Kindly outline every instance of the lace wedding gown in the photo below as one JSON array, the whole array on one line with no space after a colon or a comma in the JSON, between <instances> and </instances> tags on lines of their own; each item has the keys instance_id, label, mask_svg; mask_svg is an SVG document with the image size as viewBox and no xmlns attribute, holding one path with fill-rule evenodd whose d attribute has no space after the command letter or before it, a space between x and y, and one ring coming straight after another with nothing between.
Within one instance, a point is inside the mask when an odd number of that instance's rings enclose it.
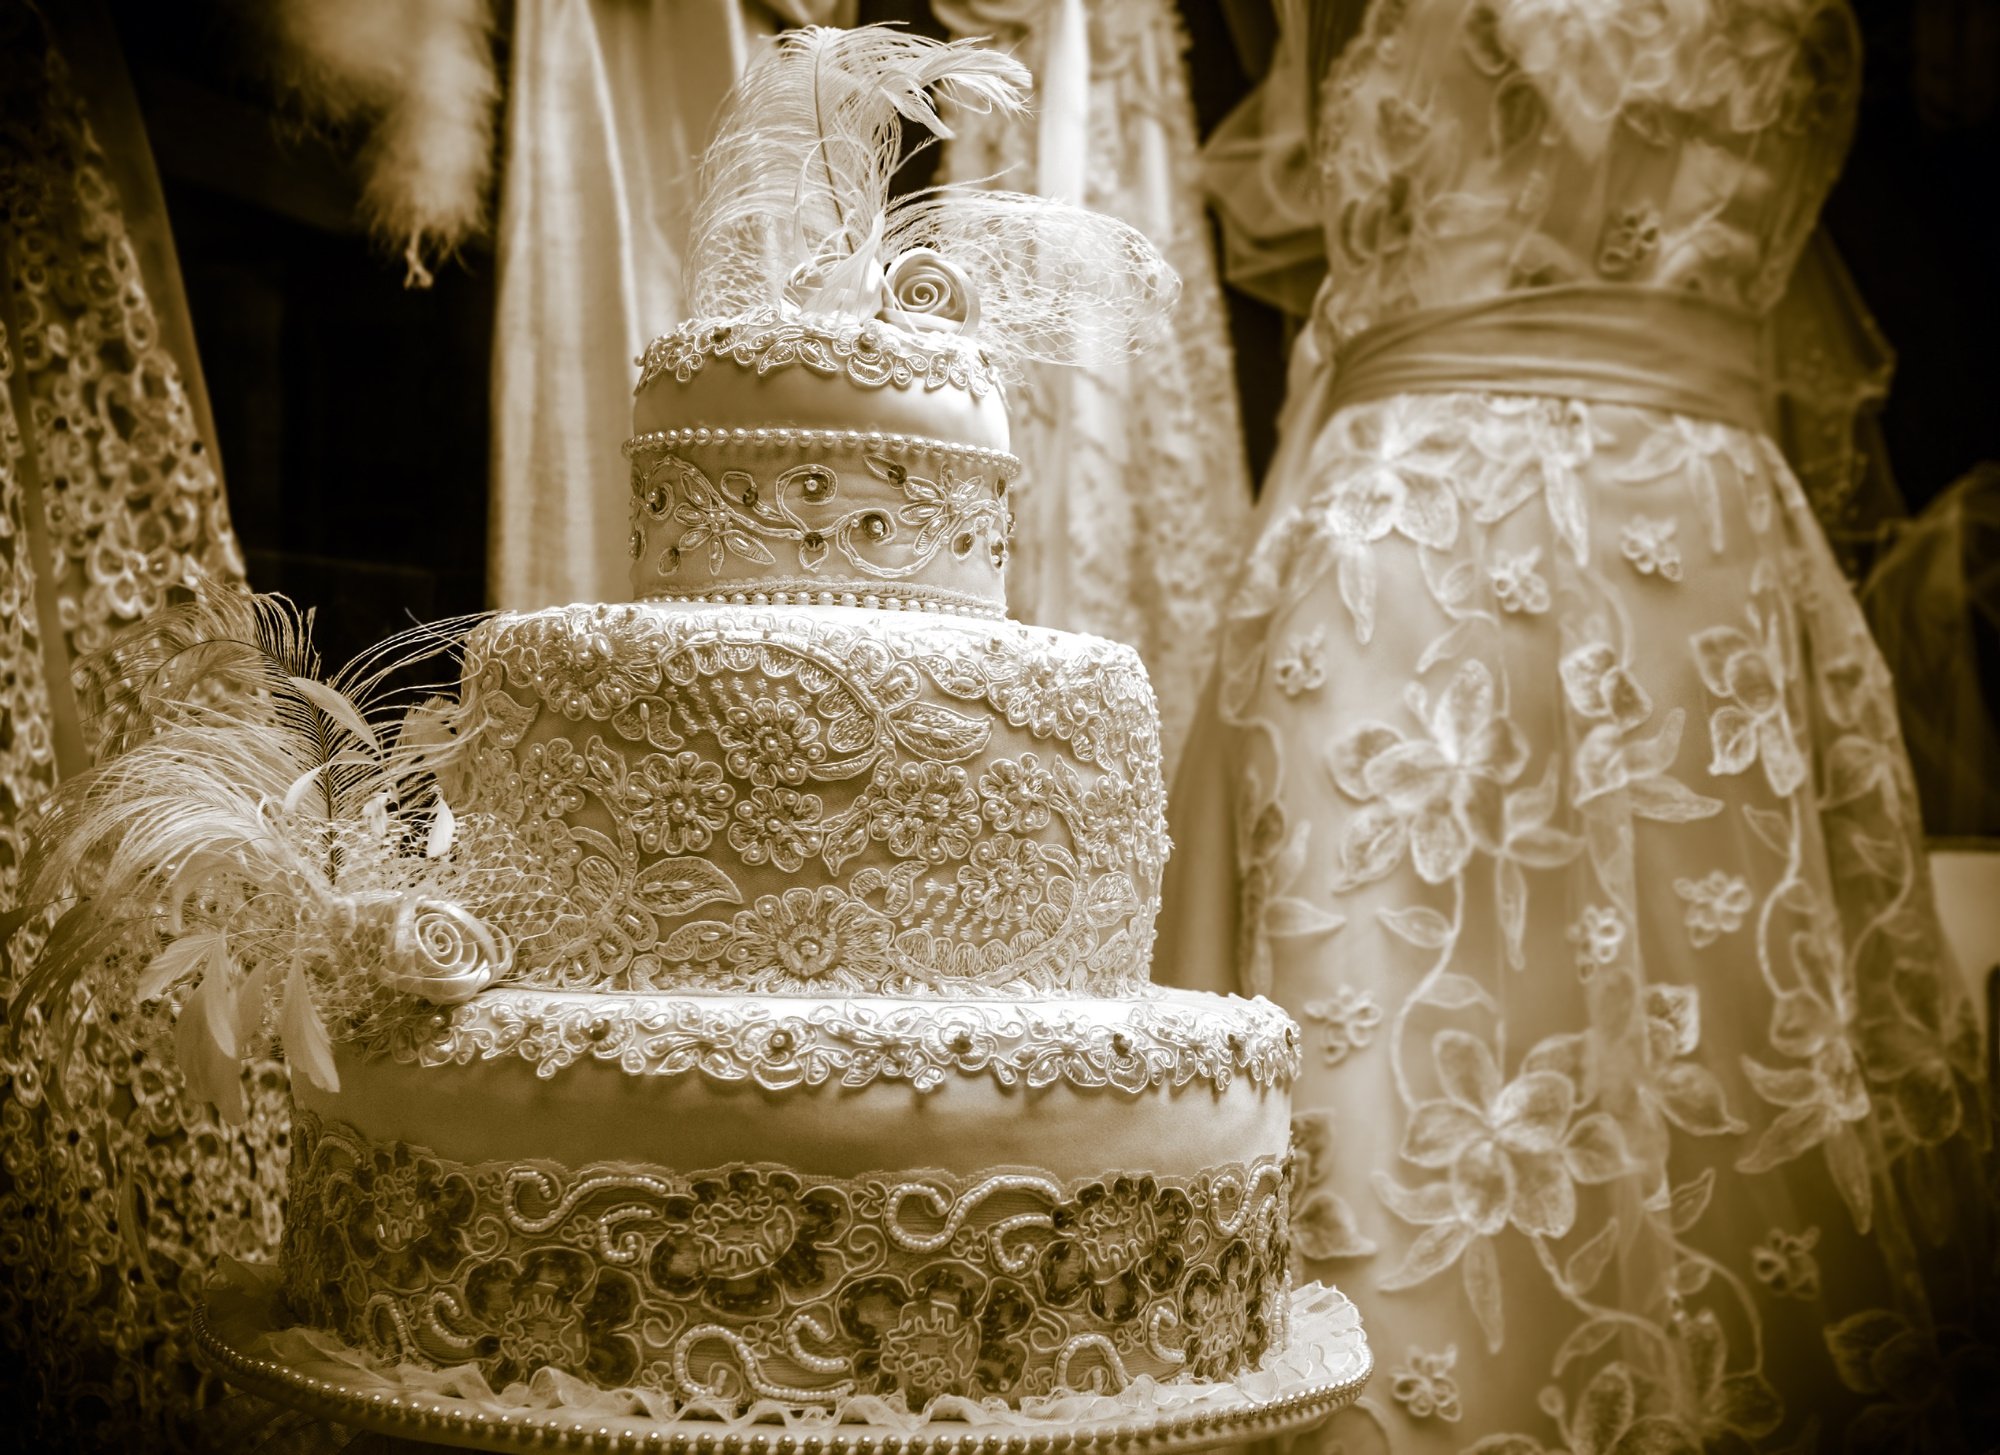
<instances>
[{"instance_id":1,"label":"lace wedding gown","mask_svg":"<svg viewBox=\"0 0 2000 1455\"><path fill-rule=\"evenodd\" d=\"M6 1005L45 936L50 916L15 914L26 822L58 780L87 768L101 724L81 720L70 669L197 575L240 583L243 569L218 471L174 255L145 138L109 25L97 5L0 0L0 840L0 1005ZM7 1014L0 1035L0 1377L9 1449L182 1449L223 1387L192 1364L190 1313L220 1257L268 1257L277 1245L287 1153L285 1070L265 1059L251 1071L248 1121L234 1128L187 1099L157 1026L91 1009L83 986L72 1001L81 1028L69 1042L37 1013Z\"/></svg>"},{"instance_id":2,"label":"lace wedding gown","mask_svg":"<svg viewBox=\"0 0 2000 1455\"><path fill-rule=\"evenodd\" d=\"M1296 366L1288 426L1175 793L1161 978L1273 995L1305 1026L1293 1231L1308 1272L1355 1296L1380 1362L1367 1400L1315 1437L1323 1448L1608 1455L1609 1451L1960 1449L1999 1425L1986 1088L1975 1020L1940 943L1890 681L1792 472L1765 427L1760 340L1844 153L1860 79L1856 28L1839 0L1378 0L1325 83L1320 136L1330 275Z\"/></svg>"}]
</instances>

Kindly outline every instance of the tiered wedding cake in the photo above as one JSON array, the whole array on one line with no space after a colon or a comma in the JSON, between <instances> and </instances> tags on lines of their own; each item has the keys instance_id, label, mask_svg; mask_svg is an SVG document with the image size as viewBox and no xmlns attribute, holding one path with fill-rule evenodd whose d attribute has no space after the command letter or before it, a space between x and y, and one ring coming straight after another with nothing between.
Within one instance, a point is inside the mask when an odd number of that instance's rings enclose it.
<instances>
[{"instance_id":1,"label":"tiered wedding cake","mask_svg":"<svg viewBox=\"0 0 2000 1455\"><path fill-rule=\"evenodd\" d=\"M639 1384L674 1395L827 1403L855 1393L1003 1397L1123 1385L1136 1375L1230 1377L1256 1364L1282 1336L1287 1283L1286 1164L1295 1027L1270 1004L1152 989L1146 975L1166 839L1154 704L1137 656L1121 645L1007 622L1001 588L1010 461L1002 402L977 363L885 323L771 317L687 326L649 352L632 446L634 602L500 617L469 640L464 685L478 724L458 800L521 825L589 925L573 951L473 997L422 1043L341 1049L337 1094L302 1085L283 1284L294 1311L356 1343L420 1363L477 1362L495 1386L549 1364L601 1385Z\"/></svg>"},{"instance_id":2,"label":"tiered wedding cake","mask_svg":"<svg viewBox=\"0 0 2000 1455\"><path fill-rule=\"evenodd\" d=\"M375 660L324 687L281 608L216 599L169 623L109 666L136 743L52 817L45 887L79 874L102 885L97 912L152 955L134 989L178 1004L178 1054L195 1092L241 1106L237 1059L268 1020L292 1063L296 1132L278 1284L287 1331L225 1367L330 1406L332 1389L448 1393L486 1411L526 1402L587 1410L621 1389L653 1416L810 1409L863 1420L925 1409L988 1418L1041 1396L1230 1384L1283 1346L1290 1317L1286 1170L1297 1028L1269 1003L1155 989L1147 975L1166 841L1155 705L1140 661L1125 646L1007 621L1002 587L1014 463L995 363L1129 350L1174 291L1150 247L1120 225L1021 197L886 199L899 118L938 127L928 94L1005 104L1023 76L1005 57L874 31L797 35L747 77L709 154L693 294L704 315L647 351L631 443L633 601L490 618L465 639L460 702L385 718ZM249 673L234 707L212 708L186 684L224 664ZM1334 1378L1313 1353L1277 1391ZM60 932L53 967L88 962ZM1325 1326L1353 1330L1342 1300Z\"/></svg>"}]
</instances>

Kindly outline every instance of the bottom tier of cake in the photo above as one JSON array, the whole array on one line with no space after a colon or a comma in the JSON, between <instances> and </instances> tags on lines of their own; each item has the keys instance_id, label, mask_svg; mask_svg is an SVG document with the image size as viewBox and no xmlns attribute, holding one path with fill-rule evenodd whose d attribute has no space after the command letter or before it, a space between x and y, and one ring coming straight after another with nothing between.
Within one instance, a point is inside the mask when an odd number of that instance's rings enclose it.
<instances>
[{"instance_id":1,"label":"bottom tier of cake","mask_svg":"<svg viewBox=\"0 0 2000 1455\"><path fill-rule=\"evenodd\" d=\"M490 1039L458 1060L342 1050L337 1094L299 1084L291 1201L282 1257L283 1295L295 1316L387 1359L437 1368L469 1364L495 1390L547 1366L600 1388L652 1389L689 1408L729 1410L762 1400L819 1407L870 1394L921 1406L939 1394L1010 1402L1063 1390L1116 1391L1138 1377L1228 1379L1256 1366L1285 1337L1289 1080L1287 1028L1268 1005L1177 995L1148 1002L1080 1001L916 1009L1003 1028L985 1043L961 1025L918 1076L890 1057L836 1079L739 1077L728 1058L586 1057L561 1067ZM810 1040L836 1024L893 1024L897 1010L795 1005L784 1034ZM695 1025L718 1008L605 999L605 1016L628 1026L649 1016ZM485 1018L562 1017L564 997L488 1002ZM1127 1071L1116 1085L1083 1044L1109 1045Z\"/></svg>"}]
</instances>

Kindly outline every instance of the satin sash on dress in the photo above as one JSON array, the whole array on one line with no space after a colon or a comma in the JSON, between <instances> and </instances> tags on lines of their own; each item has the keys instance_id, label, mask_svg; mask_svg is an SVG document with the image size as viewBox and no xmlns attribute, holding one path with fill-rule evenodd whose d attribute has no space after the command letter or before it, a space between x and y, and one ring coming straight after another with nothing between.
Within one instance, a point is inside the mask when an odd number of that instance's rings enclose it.
<instances>
[{"instance_id":1,"label":"satin sash on dress","mask_svg":"<svg viewBox=\"0 0 2000 1455\"><path fill-rule=\"evenodd\" d=\"M1653 408L1729 422L1751 430L1768 431L1761 320L1742 309L1683 291L1627 285L1580 284L1504 294L1463 304L1423 309L1366 329L1339 348L1321 421L1344 405L1406 393L1477 392L1548 395Z\"/></svg>"}]
</instances>

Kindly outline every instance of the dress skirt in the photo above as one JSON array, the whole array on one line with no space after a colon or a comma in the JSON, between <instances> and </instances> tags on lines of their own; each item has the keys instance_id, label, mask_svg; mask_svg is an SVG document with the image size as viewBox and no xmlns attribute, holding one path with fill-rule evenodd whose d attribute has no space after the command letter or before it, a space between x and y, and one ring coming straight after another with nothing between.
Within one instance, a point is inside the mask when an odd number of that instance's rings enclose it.
<instances>
[{"instance_id":1,"label":"dress skirt","mask_svg":"<svg viewBox=\"0 0 2000 1455\"><path fill-rule=\"evenodd\" d=\"M1314 1440L1346 1449L1612 1452L1713 1449L1957 1449L2000 1425L1988 1109L1977 1022L1933 911L1915 794L1886 668L1789 467L1760 431L1662 409L1535 393L1413 392L1326 409L1325 372L1308 356L1210 689L1178 778L1158 977L1167 982L1270 995L1304 1027L1292 1229L1304 1275L1340 1284L1359 1304L1378 1364L1367 1398Z\"/></svg>"}]
</instances>

